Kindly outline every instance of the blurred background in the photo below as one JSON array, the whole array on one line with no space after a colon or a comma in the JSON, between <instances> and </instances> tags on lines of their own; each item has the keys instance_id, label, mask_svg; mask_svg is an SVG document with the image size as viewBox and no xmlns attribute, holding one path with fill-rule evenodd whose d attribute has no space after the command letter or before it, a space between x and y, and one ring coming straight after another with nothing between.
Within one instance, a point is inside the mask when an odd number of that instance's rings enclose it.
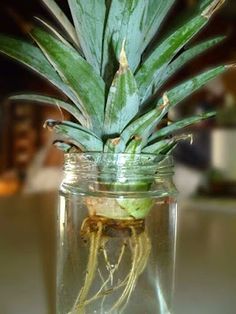
<instances>
[{"instance_id":1,"label":"blurred background","mask_svg":"<svg viewBox=\"0 0 236 314\"><path fill-rule=\"evenodd\" d=\"M9 101L8 96L16 93L32 91L62 97L55 89L29 70L0 54L0 226L0 314L35 314L54 313L54 309L55 235L55 221L56 193L61 177L61 170L63 162L63 154L51 145L54 136L43 128L44 121L50 118L54 119L71 118L67 113L56 108L32 103ZM193 114L216 109L218 112L217 117L185 130L186 134L193 133L193 143L182 142L174 153L176 164L175 182L180 193L183 208L188 210L181 221L179 270L177 274L182 280L178 285L177 314L234 314L236 306L233 293L236 289L235 254L231 250L236 238L236 156L236 70L231 70L205 86L171 112L169 118L174 121ZM204 30L192 43L219 35L225 35L226 39L219 45L186 66L167 84L167 88L194 75L212 66L225 63L231 64L236 62L236 0L228 0L223 8L217 13ZM27 39L26 28L28 23L34 21L33 16L45 16L49 22L52 18L38 0L0 0L0 32ZM192 10L199 0L178 0L170 16L161 29L166 32L171 25L171 21L185 10ZM68 13L66 0L57 0L61 7ZM215 301L210 303L203 291L211 291L210 295ZM196 296L201 297L197 309L193 306ZM193 288L185 292L190 282ZM15 303L8 301L13 295ZM200 270L208 266L205 272ZM200 255L204 260L197 260ZM213 208L214 216L210 213ZM26 276L29 271L32 275Z\"/></svg>"}]
</instances>

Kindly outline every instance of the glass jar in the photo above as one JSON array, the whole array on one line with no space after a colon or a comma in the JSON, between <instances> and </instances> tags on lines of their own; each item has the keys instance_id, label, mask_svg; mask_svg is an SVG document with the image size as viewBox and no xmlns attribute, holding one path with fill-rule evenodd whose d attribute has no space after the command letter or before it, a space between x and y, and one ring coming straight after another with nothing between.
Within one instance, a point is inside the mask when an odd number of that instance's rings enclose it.
<instances>
[{"instance_id":1,"label":"glass jar","mask_svg":"<svg viewBox=\"0 0 236 314\"><path fill-rule=\"evenodd\" d=\"M118 313L131 314L163 314L171 313L171 303L174 279L176 228L177 215L176 196L177 192L172 180L173 174L173 163L171 157L166 157L147 154L134 155L128 154L93 153L73 153L65 155L64 177L60 190L60 203L58 213L58 246L57 269L57 314L103 314L107 313L114 314Z\"/></svg>"}]
</instances>

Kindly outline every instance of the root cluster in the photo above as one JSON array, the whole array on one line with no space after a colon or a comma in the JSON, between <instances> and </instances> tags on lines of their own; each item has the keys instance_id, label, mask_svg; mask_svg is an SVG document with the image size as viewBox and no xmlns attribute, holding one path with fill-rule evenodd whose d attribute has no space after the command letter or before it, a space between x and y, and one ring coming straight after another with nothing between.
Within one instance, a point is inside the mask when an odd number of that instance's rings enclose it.
<instances>
[{"instance_id":1,"label":"root cluster","mask_svg":"<svg viewBox=\"0 0 236 314\"><path fill-rule=\"evenodd\" d=\"M98 216L94 216L85 219L81 228L81 235L89 244L89 253L86 274L83 287L82 287L71 311L70 314L86 314L86 307L100 299L99 304L102 313L122 313L128 303L137 281L140 275L146 267L151 248L151 244L145 229L144 220L113 220ZM119 240L119 253L115 264L110 262L109 257L109 251L108 246L113 239ZM122 266L122 262L127 263L124 260L124 255L129 256L129 265L125 264L126 273L122 278L116 279L116 275ZM101 281L101 286L95 293L91 294L91 289L95 280L97 281L97 275ZM113 303L109 302L109 309L106 305L106 300L114 294L116 295L115 300L112 297ZM106 271L105 277L100 270L101 265L103 269L105 264Z\"/></svg>"}]
</instances>

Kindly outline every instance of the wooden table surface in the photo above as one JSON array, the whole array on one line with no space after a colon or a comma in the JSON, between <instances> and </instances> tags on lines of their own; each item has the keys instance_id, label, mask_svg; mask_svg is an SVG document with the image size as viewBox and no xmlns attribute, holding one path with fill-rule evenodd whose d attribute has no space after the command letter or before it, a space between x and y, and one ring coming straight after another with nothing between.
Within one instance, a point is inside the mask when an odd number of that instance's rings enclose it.
<instances>
[{"instance_id":1,"label":"wooden table surface","mask_svg":"<svg viewBox=\"0 0 236 314\"><path fill-rule=\"evenodd\" d=\"M174 314L236 314L236 200L223 200L197 199L190 201L181 201L179 207L178 235L177 246L176 284ZM0 199L0 314L55 314L55 292L55 233L57 198L55 193L23 196L22 195Z\"/></svg>"}]
</instances>

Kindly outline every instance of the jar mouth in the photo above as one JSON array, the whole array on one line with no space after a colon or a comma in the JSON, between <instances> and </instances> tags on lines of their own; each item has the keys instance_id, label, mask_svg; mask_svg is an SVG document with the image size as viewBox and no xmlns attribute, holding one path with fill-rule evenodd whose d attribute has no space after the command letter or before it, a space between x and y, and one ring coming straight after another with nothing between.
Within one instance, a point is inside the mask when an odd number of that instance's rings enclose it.
<instances>
[{"instance_id":1,"label":"jar mouth","mask_svg":"<svg viewBox=\"0 0 236 314\"><path fill-rule=\"evenodd\" d=\"M78 174L86 179L95 180L93 179L104 180L105 177L107 180L123 182L121 180L132 181L154 180L155 178L172 177L174 173L174 165L172 156L149 154L140 154L112 153L86 152L84 153L69 153L65 155L64 171L68 174Z\"/></svg>"},{"instance_id":2,"label":"jar mouth","mask_svg":"<svg viewBox=\"0 0 236 314\"><path fill-rule=\"evenodd\" d=\"M173 157L170 155L163 155L159 154L159 155L147 153L136 154L124 153L117 153L95 152L75 152L71 153L65 153L65 167L71 165L80 167L84 165L94 163L98 165L104 164L104 163L112 168L112 166L126 168L130 168L142 167L147 168L154 167L159 170L164 170L172 172L174 165Z\"/></svg>"},{"instance_id":3,"label":"jar mouth","mask_svg":"<svg viewBox=\"0 0 236 314\"><path fill-rule=\"evenodd\" d=\"M174 165L172 156L149 154L108 153L100 152L86 152L84 153L69 153L65 154L64 172L65 172L64 180L62 185L67 187L76 187L76 189L84 189L81 187L85 186L94 193L97 191L111 195L113 193L121 195L135 195L139 194L139 197L152 193L157 194L157 189L159 194L168 194L171 184L174 171Z\"/></svg>"}]
</instances>

